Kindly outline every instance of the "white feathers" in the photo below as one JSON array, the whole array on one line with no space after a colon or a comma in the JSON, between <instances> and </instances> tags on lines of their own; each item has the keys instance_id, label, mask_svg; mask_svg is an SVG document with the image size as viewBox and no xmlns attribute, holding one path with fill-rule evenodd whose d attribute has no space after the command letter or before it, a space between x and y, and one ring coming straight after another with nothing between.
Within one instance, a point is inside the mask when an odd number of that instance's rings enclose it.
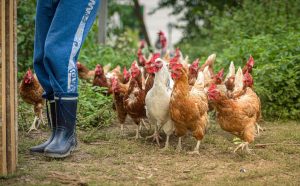
<instances>
[{"instance_id":1,"label":"white feathers","mask_svg":"<svg viewBox=\"0 0 300 186\"><path fill-rule=\"evenodd\" d=\"M216 54L212 54L208 57L207 61L211 61L214 62L216 58Z\"/></svg>"},{"instance_id":2,"label":"white feathers","mask_svg":"<svg viewBox=\"0 0 300 186\"><path fill-rule=\"evenodd\" d=\"M195 85L198 85L198 87L204 88L204 82L205 84L204 78L204 74L201 70L198 74L198 76L196 80Z\"/></svg>"},{"instance_id":3,"label":"white feathers","mask_svg":"<svg viewBox=\"0 0 300 186\"><path fill-rule=\"evenodd\" d=\"M228 74L226 75L225 82L229 77L234 76L235 76L235 68L234 63L235 62L231 61Z\"/></svg>"},{"instance_id":4,"label":"white feathers","mask_svg":"<svg viewBox=\"0 0 300 186\"><path fill-rule=\"evenodd\" d=\"M234 92L239 91L243 89L243 75L241 67L239 67L237 71L235 76L235 80L234 85L235 85L234 90Z\"/></svg>"},{"instance_id":5,"label":"white feathers","mask_svg":"<svg viewBox=\"0 0 300 186\"><path fill-rule=\"evenodd\" d=\"M182 62L182 64L184 64L188 65L189 63L189 56L187 54L186 56Z\"/></svg>"},{"instance_id":6,"label":"white feathers","mask_svg":"<svg viewBox=\"0 0 300 186\"><path fill-rule=\"evenodd\" d=\"M157 62L161 62L162 64L162 66L160 70L155 74L154 83L154 84L158 85L156 84L161 84L169 89L172 89L174 84L174 83L171 77L169 72L167 63L162 59L160 58L158 58L154 61Z\"/></svg>"},{"instance_id":7,"label":"white feathers","mask_svg":"<svg viewBox=\"0 0 300 186\"><path fill-rule=\"evenodd\" d=\"M206 66L203 71L204 80L204 84L206 85L210 83L211 81L211 75L208 68L210 67L208 66Z\"/></svg>"}]
</instances>

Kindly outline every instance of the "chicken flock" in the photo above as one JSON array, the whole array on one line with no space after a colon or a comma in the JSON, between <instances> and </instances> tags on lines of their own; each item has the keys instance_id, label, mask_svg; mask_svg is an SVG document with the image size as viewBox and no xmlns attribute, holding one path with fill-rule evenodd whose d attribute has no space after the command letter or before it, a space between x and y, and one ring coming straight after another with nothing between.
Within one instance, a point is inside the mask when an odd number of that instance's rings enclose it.
<instances>
[{"instance_id":1,"label":"chicken flock","mask_svg":"<svg viewBox=\"0 0 300 186\"><path fill-rule=\"evenodd\" d=\"M253 89L253 79L251 74L254 64L254 58L251 56L243 68L238 67L237 72L233 62L230 63L228 74L224 78L224 68L215 74L213 66L216 59L216 54L213 54L208 57L204 64L200 65L198 58L190 64L188 57L184 57L178 48L172 53L167 50L166 39L163 32L159 32L159 38L156 44L158 49L155 53L151 53L146 57L143 52L146 43L141 42L137 53L137 60L133 61L129 70L124 67L122 73L120 65L110 71L110 65L102 66L98 64L94 70L90 70L81 63L77 61L78 72L79 78L84 79L90 82L95 86L107 87L106 95L112 95L115 109L121 126L121 134L124 135L124 126L127 114L136 125L136 132L135 139L141 138L140 130L146 118L154 128L154 134L145 138L152 138L159 146L161 138L160 133L161 129L166 135L166 140L164 149L168 149L170 136L174 134L178 139L177 151L182 150L182 138L190 132L197 141L194 150L188 153L195 154L199 154L200 142L204 137L209 125L209 117L208 112L216 112L216 120L222 129L240 138L243 141L233 150L235 152L240 149L250 153L249 144L253 142L255 137L261 129L258 123L261 117L261 104L259 98ZM28 71L20 87L21 91L27 83ZM26 95L24 93L20 95L24 99ZM36 116L41 119L40 112Z\"/></svg>"}]
</instances>

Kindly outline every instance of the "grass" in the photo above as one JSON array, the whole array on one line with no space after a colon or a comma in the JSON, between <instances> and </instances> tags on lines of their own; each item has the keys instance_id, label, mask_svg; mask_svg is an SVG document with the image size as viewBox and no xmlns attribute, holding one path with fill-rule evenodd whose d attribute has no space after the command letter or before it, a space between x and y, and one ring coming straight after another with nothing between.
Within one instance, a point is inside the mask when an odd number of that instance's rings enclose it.
<instances>
[{"instance_id":1,"label":"grass","mask_svg":"<svg viewBox=\"0 0 300 186\"><path fill-rule=\"evenodd\" d=\"M232 141L233 136L221 130L218 125L213 122L201 145L200 156L187 155L187 151L192 150L196 142L193 137L184 137L183 142L183 150L180 154L175 151L177 137L171 137L171 148L167 151L163 151L150 140L130 140L129 136L134 136L134 126L129 124L126 132L128 136L124 137L119 136L119 129L117 125L104 129L88 132L78 131L80 141L79 148L69 157L63 160L50 159L43 156L30 155L28 151L29 147L39 143L47 137L47 133L40 131L30 134L19 132L19 158L18 171L15 175L0 178L0 185L60 185L64 184L79 185L201 185L300 185L300 124L295 122L266 122L261 124L266 129L250 147L254 149L254 154L232 153L235 146ZM265 148L254 147L255 144L264 144L269 143ZM143 130L142 136L150 135L149 131ZM246 172L241 172L242 168Z\"/></svg>"}]
</instances>

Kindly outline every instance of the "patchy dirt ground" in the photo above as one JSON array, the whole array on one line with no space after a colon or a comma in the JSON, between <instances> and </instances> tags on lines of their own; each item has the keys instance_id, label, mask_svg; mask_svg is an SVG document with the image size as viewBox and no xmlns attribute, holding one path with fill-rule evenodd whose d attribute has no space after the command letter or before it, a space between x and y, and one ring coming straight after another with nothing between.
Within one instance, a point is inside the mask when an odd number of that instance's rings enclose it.
<instances>
[{"instance_id":1,"label":"patchy dirt ground","mask_svg":"<svg viewBox=\"0 0 300 186\"><path fill-rule=\"evenodd\" d=\"M134 136L133 126L129 126L126 130L127 137L120 137L118 125L108 128L90 132L79 131L78 135L80 140L79 148L69 157L63 160L50 159L43 156L30 155L28 150L30 146L40 143L47 137L47 133L41 131L29 134L21 132L19 136L19 159L18 172L14 175L0 179L0 185L60 185L64 184L75 185L300 185L300 123L292 122L275 123L261 123L265 130L250 147L254 149L254 154L231 153L236 146L232 141L233 136L221 130L219 126L213 123L203 141L200 151L201 155L188 155L187 151L192 150L196 142L191 136L183 139L183 151L178 154L175 150L177 142L177 137L171 137L171 148L165 152L150 140L141 139L136 141L128 137ZM144 130L142 136L150 135L151 131ZM267 144L262 146L257 144Z\"/></svg>"}]
</instances>

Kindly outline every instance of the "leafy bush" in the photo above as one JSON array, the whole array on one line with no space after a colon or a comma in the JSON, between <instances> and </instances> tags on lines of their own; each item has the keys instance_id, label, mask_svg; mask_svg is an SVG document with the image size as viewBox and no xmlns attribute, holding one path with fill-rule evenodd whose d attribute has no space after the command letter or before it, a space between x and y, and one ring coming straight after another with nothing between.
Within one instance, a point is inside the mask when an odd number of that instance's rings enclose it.
<instances>
[{"instance_id":1,"label":"leafy bush","mask_svg":"<svg viewBox=\"0 0 300 186\"><path fill-rule=\"evenodd\" d=\"M115 115L113 110L112 107L113 106L112 101L112 97L103 95L105 89L107 88L93 87L84 81L81 81L79 85L79 94L78 117L77 116L78 123L77 121L78 125L81 129L86 129L94 127L102 127L109 126L111 123Z\"/></svg>"},{"instance_id":2,"label":"leafy bush","mask_svg":"<svg viewBox=\"0 0 300 186\"><path fill-rule=\"evenodd\" d=\"M17 41L17 45L18 51L17 55L18 61L18 73L19 71L18 77L22 77L22 72L24 72L29 68L27 67L32 67L33 61L32 63L33 51L34 32L35 24L34 26L35 12L36 0L21 0L17 1L17 32L18 36Z\"/></svg>"},{"instance_id":3,"label":"leafy bush","mask_svg":"<svg viewBox=\"0 0 300 186\"><path fill-rule=\"evenodd\" d=\"M202 33L207 33L206 37L200 36L192 40L185 39L177 45L182 49L184 54L188 54L193 59L197 57L202 57L202 61L211 53L216 52L217 56L216 69L229 66L230 61L234 61L237 66L243 66L251 53L254 58L256 63L253 73L255 84L255 90L261 98L264 118L273 119L300 119L300 77L300 22L298 21L299 13L299 7L295 1L254 1L246 0L241 3L241 7L232 8L222 12L210 18L210 22L213 28L208 29L202 28Z\"/></svg>"},{"instance_id":4,"label":"leafy bush","mask_svg":"<svg viewBox=\"0 0 300 186\"><path fill-rule=\"evenodd\" d=\"M222 61L227 61L228 66L230 61L235 61L237 65L241 66L245 64L247 58L252 54L256 62L253 74L255 82L255 89L261 99L263 108L263 116L270 118L281 118L300 119L300 61L300 34L290 34L288 33L281 36L273 37L272 35L256 36L249 39L237 40L231 44L228 48L223 50L223 54L219 55ZM218 66L225 66L219 60Z\"/></svg>"},{"instance_id":5,"label":"leafy bush","mask_svg":"<svg viewBox=\"0 0 300 186\"><path fill-rule=\"evenodd\" d=\"M96 64L100 64L105 65L109 63L112 65L112 68L118 65L123 66L129 66L136 57L137 36L135 35L138 33L132 33L129 29L120 37L125 39L119 39L115 47L109 46L99 45L96 41L96 36L98 28L97 22L92 26L92 29L82 47L78 60L83 63L87 65L88 68L93 69L95 68Z\"/></svg>"}]
</instances>

